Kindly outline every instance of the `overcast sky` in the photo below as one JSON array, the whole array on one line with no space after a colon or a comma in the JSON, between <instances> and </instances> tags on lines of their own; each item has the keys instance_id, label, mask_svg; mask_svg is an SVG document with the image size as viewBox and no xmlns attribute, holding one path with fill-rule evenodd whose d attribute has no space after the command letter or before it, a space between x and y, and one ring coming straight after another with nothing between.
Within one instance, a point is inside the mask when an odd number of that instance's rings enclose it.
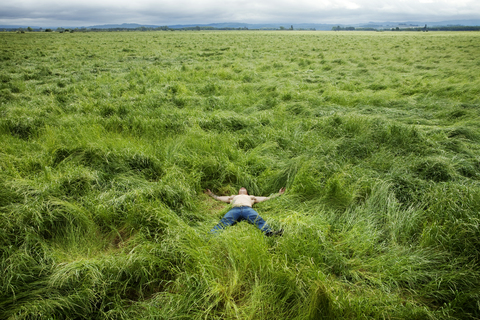
<instances>
[{"instance_id":1,"label":"overcast sky","mask_svg":"<svg viewBox=\"0 0 480 320\"><path fill-rule=\"evenodd\" d=\"M4 0L0 5L0 25L20 25L44 27L49 26L88 26L102 24L110 24L133 23L159 25L192 24L201 24L225 22L263 23L339 23L339 24L393 21L397 22L408 21L437 21L467 19L480 19L480 0L261 0L93 0Z\"/></svg>"}]
</instances>

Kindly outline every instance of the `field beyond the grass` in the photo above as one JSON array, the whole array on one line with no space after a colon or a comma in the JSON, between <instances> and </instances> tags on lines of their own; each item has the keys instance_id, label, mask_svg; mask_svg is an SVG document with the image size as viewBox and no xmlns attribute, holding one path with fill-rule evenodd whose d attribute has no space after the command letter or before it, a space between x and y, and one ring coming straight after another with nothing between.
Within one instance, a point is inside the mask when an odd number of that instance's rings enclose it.
<instances>
[{"instance_id":1,"label":"field beyond the grass","mask_svg":"<svg viewBox=\"0 0 480 320\"><path fill-rule=\"evenodd\" d=\"M0 33L0 319L477 319L480 314L480 32L272 32L246 31L242 32L168 32ZM256 205L256 211L276 229L284 228L283 237L269 238L244 221L213 236L208 232L230 208L202 193L207 188L219 195L232 195L245 186L251 195L267 196L286 186L286 194Z\"/></svg>"}]
</instances>

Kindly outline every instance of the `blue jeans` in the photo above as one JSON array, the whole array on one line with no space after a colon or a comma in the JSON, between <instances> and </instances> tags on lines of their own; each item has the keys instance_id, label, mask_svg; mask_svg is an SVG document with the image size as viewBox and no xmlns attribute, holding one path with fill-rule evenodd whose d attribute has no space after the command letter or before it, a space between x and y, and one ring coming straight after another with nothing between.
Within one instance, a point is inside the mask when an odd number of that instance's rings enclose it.
<instances>
[{"instance_id":1,"label":"blue jeans","mask_svg":"<svg viewBox=\"0 0 480 320\"><path fill-rule=\"evenodd\" d=\"M263 219L253 208L246 206L240 207L234 207L226 213L220 221L209 233L215 233L220 230L228 226L234 225L238 222L245 220L252 224L253 224L263 232L266 233L272 231L270 227Z\"/></svg>"}]
</instances>

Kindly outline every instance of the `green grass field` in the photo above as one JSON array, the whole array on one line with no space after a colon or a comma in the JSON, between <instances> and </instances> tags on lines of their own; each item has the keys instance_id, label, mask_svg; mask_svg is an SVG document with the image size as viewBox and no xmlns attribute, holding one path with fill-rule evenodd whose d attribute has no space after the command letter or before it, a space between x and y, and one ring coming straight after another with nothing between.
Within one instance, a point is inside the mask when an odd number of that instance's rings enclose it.
<instances>
[{"instance_id":1,"label":"green grass field","mask_svg":"<svg viewBox=\"0 0 480 320\"><path fill-rule=\"evenodd\" d=\"M0 319L480 319L480 33L250 32L0 33ZM256 209L274 228L284 228L284 237L268 238L244 221L214 236L207 233L229 208L202 193L207 187L220 195L231 195L244 185L254 195L268 195L286 187L285 195L257 205Z\"/></svg>"}]
</instances>

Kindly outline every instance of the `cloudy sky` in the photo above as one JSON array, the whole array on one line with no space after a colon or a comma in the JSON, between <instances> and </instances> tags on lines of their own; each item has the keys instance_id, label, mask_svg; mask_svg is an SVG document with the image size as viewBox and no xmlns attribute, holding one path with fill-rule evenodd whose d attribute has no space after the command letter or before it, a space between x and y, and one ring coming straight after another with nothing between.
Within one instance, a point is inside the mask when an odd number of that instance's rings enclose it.
<instances>
[{"instance_id":1,"label":"cloudy sky","mask_svg":"<svg viewBox=\"0 0 480 320\"><path fill-rule=\"evenodd\" d=\"M100 24L111 24L132 23L161 25L217 23L222 22L267 23L356 23L393 21L397 22L408 21L438 21L468 19L480 19L480 0L81 0L11 0L0 3L0 25L27 25L43 27L50 26L88 26Z\"/></svg>"}]
</instances>

